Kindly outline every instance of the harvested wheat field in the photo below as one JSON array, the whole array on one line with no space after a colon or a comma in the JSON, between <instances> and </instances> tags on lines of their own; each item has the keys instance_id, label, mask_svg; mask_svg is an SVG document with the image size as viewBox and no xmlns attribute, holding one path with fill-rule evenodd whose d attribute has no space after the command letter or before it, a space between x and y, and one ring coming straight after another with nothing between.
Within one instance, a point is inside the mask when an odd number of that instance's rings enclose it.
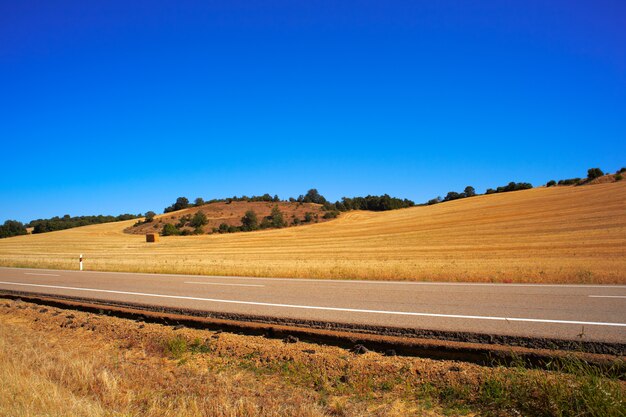
<instances>
[{"instance_id":1,"label":"harvested wheat field","mask_svg":"<svg viewBox=\"0 0 626 417\"><path fill-rule=\"evenodd\" d=\"M51 268L76 269L78 254L84 254L86 269L98 270L198 274L357 279L475 281L479 282L626 283L626 181L578 187L553 187L481 196L434 205L384 212L348 212L329 222L277 230L217 235L163 237L157 244L145 243L144 236L124 234L123 230L133 224L135 220L91 226L37 235L20 236L0 240L0 265Z\"/></svg>"}]
</instances>

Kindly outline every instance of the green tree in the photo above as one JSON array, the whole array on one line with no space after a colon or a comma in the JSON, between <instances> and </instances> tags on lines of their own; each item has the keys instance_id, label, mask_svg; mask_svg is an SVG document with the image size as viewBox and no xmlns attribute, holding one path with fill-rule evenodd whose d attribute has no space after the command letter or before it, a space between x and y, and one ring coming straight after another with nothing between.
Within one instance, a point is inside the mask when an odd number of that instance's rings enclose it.
<instances>
[{"instance_id":1,"label":"green tree","mask_svg":"<svg viewBox=\"0 0 626 417\"><path fill-rule=\"evenodd\" d=\"M148 223L153 221L156 214L156 213L152 211L149 211L145 213L145 222Z\"/></svg>"},{"instance_id":2,"label":"green tree","mask_svg":"<svg viewBox=\"0 0 626 417\"><path fill-rule=\"evenodd\" d=\"M281 228L286 226L287 224L282 213L277 205L272 208L272 210L270 216L271 227L277 228Z\"/></svg>"},{"instance_id":3,"label":"green tree","mask_svg":"<svg viewBox=\"0 0 626 417\"><path fill-rule=\"evenodd\" d=\"M587 178L590 180L597 178L604 175L603 171L599 168L591 168L589 169L588 170L588 174Z\"/></svg>"},{"instance_id":4,"label":"green tree","mask_svg":"<svg viewBox=\"0 0 626 417\"><path fill-rule=\"evenodd\" d=\"M196 207L201 206L205 204L205 201L200 197L199 197L195 199L194 203Z\"/></svg>"},{"instance_id":5,"label":"green tree","mask_svg":"<svg viewBox=\"0 0 626 417\"><path fill-rule=\"evenodd\" d=\"M476 195L476 193L474 187L470 186L466 186L464 190L464 193L466 197L472 197Z\"/></svg>"},{"instance_id":6,"label":"green tree","mask_svg":"<svg viewBox=\"0 0 626 417\"><path fill-rule=\"evenodd\" d=\"M316 189L310 189L302 199L302 202L307 203L311 203L322 204L326 202L326 199L321 195L319 193Z\"/></svg>"},{"instance_id":7,"label":"green tree","mask_svg":"<svg viewBox=\"0 0 626 417\"><path fill-rule=\"evenodd\" d=\"M190 225L196 229L200 228L208 223L207 217L206 216L203 212L199 211L191 218Z\"/></svg>"},{"instance_id":8,"label":"green tree","mask_svg":"<svg viewBox=\"0 0 626 417\"><path fill-rule=\"evenodd\" d=\"M257 230L258 228L258 219L256 213L252 210L248 210L241 219L242 225L241 229L245 231L250 231Z\"/></svg>"},{"instance_id":9,"label":"green tree","mask_svg":"<svg viewBox=\"0 0 626 417\"><path fill-rule=\"evenodd\" d=\"M552 180L548 181L546 185L547 187L551 187L556 185L556 181L555 180Z\"/></svg>"}]
</instances>

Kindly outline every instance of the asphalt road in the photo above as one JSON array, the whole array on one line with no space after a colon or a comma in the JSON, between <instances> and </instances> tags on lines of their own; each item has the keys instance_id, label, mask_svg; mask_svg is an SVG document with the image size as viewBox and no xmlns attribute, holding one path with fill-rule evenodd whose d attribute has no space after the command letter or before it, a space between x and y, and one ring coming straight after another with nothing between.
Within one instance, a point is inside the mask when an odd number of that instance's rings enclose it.
<instances>
[{"instance_id":1,"label":"asphalt road","mask_svg":"<svg viewBox=\"0 0 626 417\"><path fill-rule=\"evenodd\" d=\"M442 283L320 280L147 274L6 268L0 268L0 289L72 296L219 312L260 315L286 318L423 329L579 340L581 333L584 340L626 343L626 285L566 285Z\"/></svg>"}]
</instances>

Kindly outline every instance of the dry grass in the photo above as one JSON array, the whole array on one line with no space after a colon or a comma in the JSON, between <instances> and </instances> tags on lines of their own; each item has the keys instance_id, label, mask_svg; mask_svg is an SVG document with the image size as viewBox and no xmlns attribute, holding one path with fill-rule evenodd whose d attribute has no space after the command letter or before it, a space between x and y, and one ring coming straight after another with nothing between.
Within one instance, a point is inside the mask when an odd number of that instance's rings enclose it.
<instances>
[{"instance_id":1,"label":"dry grass","mask_svg":"<svg viewBox=\"0 0 626 417\"><path fill-rule=\"evenodd\" d=\"M409 416L490 414L495 415L564 416L623 416L625 383L585 369L568 374L526 369L490 368L459 362L403 357L386 357L374 352L357 355L340 348L299 342L287 344L279 340L184 328L177 330L171 327L36 305L17 301L0 300L0 415L9 417L40 416L303 416Z\"/></svg>"},{"instance_id":2,"label":"dry grass","mask_svg":"<svg viewBox=\"0 0 626 417\"><path fill-rule=\"evenodd\" d=\"M330 222L286 229L232 234L162 238L158 244L147 244L144 237L124 234L123 230L135 221L103 224L38 235L29 235L0 240L0 265L76 269L78 254L85 253L85 268L91 270L290 277L470 281L608 283L626 283L626 182L579 187L556 187L476 197L437 205L384 212L349 212Z\"/></svg>"}]
</instances>

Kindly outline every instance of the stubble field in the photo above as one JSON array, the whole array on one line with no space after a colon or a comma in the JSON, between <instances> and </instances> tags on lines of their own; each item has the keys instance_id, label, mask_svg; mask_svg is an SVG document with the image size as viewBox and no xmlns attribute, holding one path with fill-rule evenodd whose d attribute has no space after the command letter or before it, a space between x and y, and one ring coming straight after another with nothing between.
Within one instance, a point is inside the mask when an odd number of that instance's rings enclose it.
<instances>
[{"instance_id":1,"label":"stubble field","mask_svg":"<svg viewBox=\"0 0 626 417\"><path fill-rule=\"evenodd\" d=\"M0 240L0 265L49 268L76 269L78 254L84 254L86 269L95 270L197 274L319 278L501 282L588 283L626 283L626 182L577 187L555 187L475 197L426 207L418 207L386 212L349 212L330 222L284 229L219 235L164 237L156 244L145 243L144 237L122 233L133 221L103 224L38 235L29 235Z\"/></svg>"}]
</instances>

